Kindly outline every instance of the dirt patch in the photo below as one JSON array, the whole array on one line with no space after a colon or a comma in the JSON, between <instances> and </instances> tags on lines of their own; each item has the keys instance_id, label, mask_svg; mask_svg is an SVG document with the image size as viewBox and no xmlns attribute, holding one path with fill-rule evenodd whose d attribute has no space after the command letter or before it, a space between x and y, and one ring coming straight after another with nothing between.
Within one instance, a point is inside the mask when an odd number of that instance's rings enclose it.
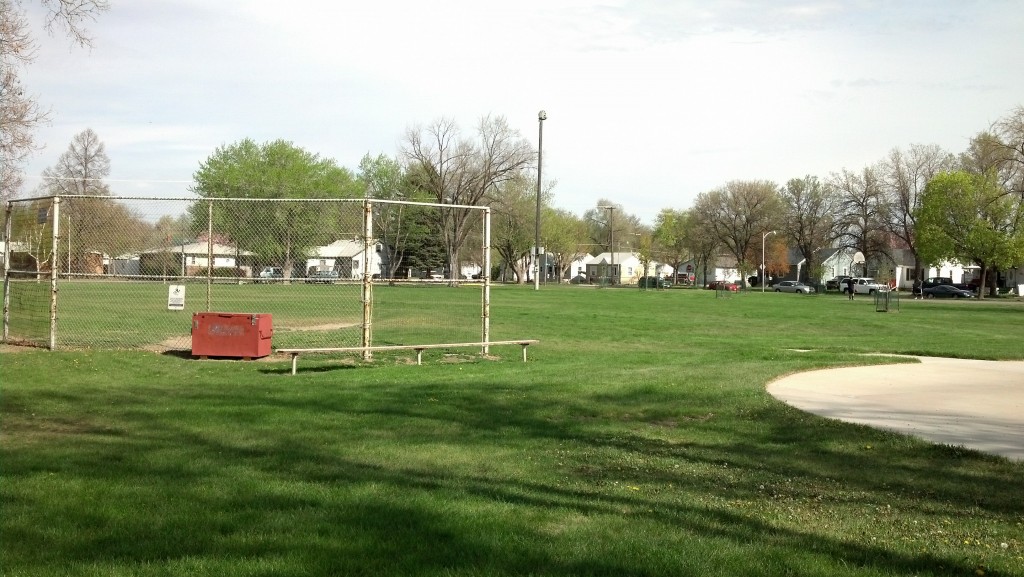
<instances>
[{"instance_id":1,"label":"dirt patch","mask_svg":"<svg viewBox=\"0 0 1024 577\"><path fill-rule=\"evenodd\" d=\"M12 353L32 351L47 350L45 347L43 347L11 344L0 344L0 353Z\"/></svg>"}]
</instances>

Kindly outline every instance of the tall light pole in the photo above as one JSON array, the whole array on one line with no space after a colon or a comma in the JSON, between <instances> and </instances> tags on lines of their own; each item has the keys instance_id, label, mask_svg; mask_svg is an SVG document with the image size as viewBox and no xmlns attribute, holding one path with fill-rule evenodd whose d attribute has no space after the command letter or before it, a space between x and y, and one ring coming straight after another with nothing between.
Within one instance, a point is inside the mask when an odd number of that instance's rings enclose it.
<instances>
[{"instance_id":1,"label":"tall light pole","mask_svg":"<svg viewBox=\"0 0 1024 577\"><path fill-rule=\"evenodd\" d=\"M608 220L609 230L609 246L610 258L611 274L615 275L615 261L614 238L614 212L615 207L610 205L602 205L597 208L599 208L608 210L609 214ZM616 283L613 275L611 285Z\"/></svg>"},{"instance_id":2,"label":"tall light pole","mask_svg":"<svg viewBox=\"0 0 1024 577\"><path fill-rule=\"evenodd\" d=\"M539 134L538 132L538 156L537 175L536 198L535 233L534 264L535 290L539 291L540 277L539 273L540 269L540 238L541 216L542 156L543 128L543 123L547 116L546 111L542 110L538 113Z\"/></svg>"},{"instance_id":3,"label":"tall light pole","mask_svg":"<svg viewBox=\"0 0 1024 577\"><path fill-rule=\"evenodd\" d=\"M763 294L766 281L765 258L765 243L767 236L771 235L776 233L776 231L769 231L762 234L762 248L761 271L761 291Z\"/></svg>"}]
</instances>

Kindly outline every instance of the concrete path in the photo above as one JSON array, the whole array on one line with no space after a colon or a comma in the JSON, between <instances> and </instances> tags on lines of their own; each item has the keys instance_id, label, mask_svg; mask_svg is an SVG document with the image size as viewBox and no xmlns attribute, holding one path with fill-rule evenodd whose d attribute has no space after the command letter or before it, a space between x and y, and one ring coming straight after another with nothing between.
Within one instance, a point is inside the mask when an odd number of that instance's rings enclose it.
<instances>
[{"instance_id":1,"label":"concrete path","mask_svg":"<svg viewBox=\"0 0 1024 577\"><path fill-rule=\"evenodd\" d=\"M920 363L855 367L812 371L784 377L769 384L766 388L770 394L792 406L822 416L906 433L937 443L960 446L1003 456L1016 461L1024 461L1024 361L988 361L922 357L916 357Z\"/></svg>"}]
</instances>

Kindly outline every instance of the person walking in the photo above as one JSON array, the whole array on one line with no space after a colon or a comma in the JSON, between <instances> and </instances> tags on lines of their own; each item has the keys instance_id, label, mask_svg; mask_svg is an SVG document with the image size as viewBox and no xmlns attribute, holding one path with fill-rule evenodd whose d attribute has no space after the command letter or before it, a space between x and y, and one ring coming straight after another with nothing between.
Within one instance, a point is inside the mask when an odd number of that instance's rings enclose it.
<instances>
[{"instance_id":1,"label":"person walking","mask_svg":"<svg viewBox=\"0 0 1024 577\"><path fill-rule=\"evenodd\" d=\"M850 278L846 279L848 298L850 300L854 300L854 289L855 281L851 276Z\"/></svg>"},{"instance_id":2,"label":"person walking","mask_svg":"<svg viewBox=\"0 0 1024 577\"><path fill-rule=\"evenodd\" d=\"M912 289L914 299L919 300L923 298L923 288L922 283L920 279L915 279Z\"/></svg>"}]
</instances>

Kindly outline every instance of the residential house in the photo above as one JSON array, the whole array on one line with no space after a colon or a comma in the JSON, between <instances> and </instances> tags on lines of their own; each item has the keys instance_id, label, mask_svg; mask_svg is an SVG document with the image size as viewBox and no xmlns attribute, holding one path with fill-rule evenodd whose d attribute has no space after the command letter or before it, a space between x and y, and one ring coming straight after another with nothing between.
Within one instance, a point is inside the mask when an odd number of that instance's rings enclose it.
<instances>
[{"instance_id":1,"label":"residential house","mask_svg":"<svg viewBox=\"0 0 1024 577\"><path fill-rule=\"evenodd\" d=\"M254 253L240 249L236 246L214 242L211 246L207 241L196 241L146 250L138 254L138 274L166 276L192 276L203 275L212 264L212 268L236 268L241 270L244 276L252 276L252 267L251 263ZM113 270L134 270L136 255L129 254L117 257L110 263ZM212 252L212 263L210 258Z\"/></svg>"},{"instance_id":2,"label":"residential house","mask_svg":"<svg viewBox=\"0 0 1024 577\"><path fill-rule=\"evenodd\" d=\"M368 262L364 262L365 258L363 240L357 239L341 239L327 245L313 248L306 262L306 272L332 270L337 271L340 279L357 280L362 279L367 272L371 275L380 276L385 257L383 245L376 243L372 244L370 248Z\"/></svg>"},{"instance_id":3,"label":"residential house","mask_svg":"<svg viewBox=\"0 0 1024 577\"><path fill-rule=\"evenodd\" d=\"M693 259L680 263L679 269L682 275L692 275L692 284L699 286L703 286L713 281L726 281L738 283L742 281L735 256L725 254L714 257L713 261L706 263L697 261Z\"/></svg>"},{"instance_id":4,"label":"residential house","mask_svg":"<svg viewBox=\"0 0 1024 577\"><path fill-rule=\"evenodd\" d=\"M637 282L640 276L643 276L643 267L637 255L631 252L605 252L595 256L585 266L587 281L594 284L632 284Z\"/></svg>"}]
</instances>

